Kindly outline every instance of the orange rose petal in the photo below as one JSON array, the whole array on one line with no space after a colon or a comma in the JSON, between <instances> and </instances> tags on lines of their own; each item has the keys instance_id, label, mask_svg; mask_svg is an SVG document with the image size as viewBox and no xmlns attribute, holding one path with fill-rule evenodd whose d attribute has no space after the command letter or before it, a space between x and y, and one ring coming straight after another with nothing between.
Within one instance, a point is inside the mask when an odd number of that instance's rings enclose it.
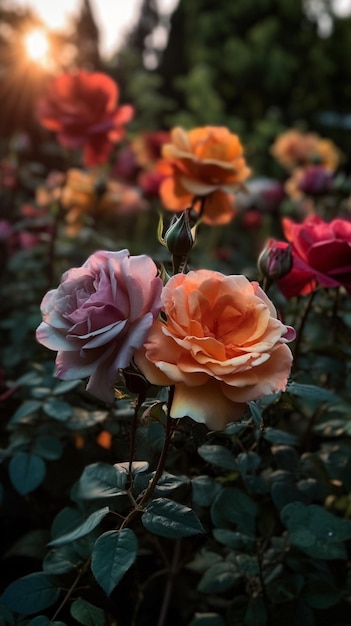
<instances>
[{"instance_id":1,"label":"orange rose petal","mask_svg":"<svg viewBox=\"0 0 351 626\"><path fill-rule=\"evenodd\" d=\"M210 428L214 430L223 430L228 423L232 421L236 421L241 418L247 406L243 403L237 404L232 402L223 395L219 381L213 380L209 380L206 384L194 387L189 387L183 384L178 384L176 387L173 401L171 409L171 417L176 418L181 418L187 416L200 423L205 423Z\"/></svg>"},{"instance_id":2,"label":"orange rose petal","mask_svg":"<svg viewBox=\"0 0 351 626\"><path fill-rule=\"evenodd\" d=\"M190 194L198 196L207 195L214 192L216 189L216 185L205 183L198 180L192 179L182 175L179 179L181 186Z\"/></svg>"},{"instance_id":3,"label":"orange rose petal","mask_svg":"<svg viewBox=\"0 0 351 626\"><path fill-rule=\"evenodd\" d=\"M260 365L240 374L234 374L231 376L223 377L225 381L222 385L222 390L226 397L235 402L247 402L251 400L255 400L266 395L273 394L285 390L292 363L292 354L289 348L284 344L280 345L271 353L270 358Z\"/></svg>"},{"instance_id":4,"label":"orange rose petal","mask_svg":"<svg viewBox=\"0 0 351 626\"><path fill-rule=\"evenodd\" d=\"M178 212L184 210L190 206L193 198L193 195L187 192L179 183L178 179L171 178L167 178L162 181L159 191L161 201L167 209Z\"/></svg>"},{"instance_id":5,"label":"orange rose petal","mask_svg":"<svg viewBox=\"0 0 351 626\"><path fill-rule=\"evenodd\" d=\"M229 223L236 215L233 198L221 191L217 190L211 194L206 198L205 207L203 218L204 223L211 225L221 225Z\"/></svg>"},{"instance_id":6,"label":"orange rose petal","mask_svg":"<svg viewBox=\"0 0 351 626\"><path fill-rule=\"evenodd\" d=\"M146 357L144 349L138 349L134 354L134 360L136 365L142 372L149 382L154 385L163 386L168 386L173 384L173 381L168 377Z\"/></svg>"}]
</instances>

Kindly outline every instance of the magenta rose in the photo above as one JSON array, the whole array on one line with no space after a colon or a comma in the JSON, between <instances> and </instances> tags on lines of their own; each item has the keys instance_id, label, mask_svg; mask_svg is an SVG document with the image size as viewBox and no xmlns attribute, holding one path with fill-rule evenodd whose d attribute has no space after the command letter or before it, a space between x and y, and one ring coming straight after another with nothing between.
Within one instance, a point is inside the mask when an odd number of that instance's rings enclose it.
<instances>
[{"instance_id":1,"label":"magenta rose","mask_svg":"<svg viewBox=\"0 0 351 626\"><path fill-rule=\"evenodd\" d=\"M84 163L88 166L94 166L104 162L108 159L114 143L120 140L125 132L124 125L132 119L134 111L132 106L128 105L118 106L118 100L119 92L117 84L108 76L99 72L90 73L84 70L79 70L75 72L65 72L50 81L44 95L40 98L37 108L37 116L42 126L56 133L59 143L67 148L84 150Z\"/></svg>"},{"instance_id":2,"label":"magenta rose","mask_svg":"<svg viewBox=\"0 0 351 626\"><path fill-rule=\"evenodd\" d=\"M286 297L292 297L296 295L309 293L314 290L318 283L325 288L343 286L351 295L351 221L339 218L327 222L315 215L308 218L302 224L294 223L290 218L283 218L283 224L284 234L290 243L293 257L293 266L291 272L278 281L279 287Z\"/></svg>"},{"instance_id":3,"label":"magenta rose","mask_svg":"<svg viewBox=\"0 0 351 626\"><path fill-rule=\"evenodd\" d=\"M64 273L59 287L50 291L44 296L41 306L43 321L38 327L36 335L38 341L49 349L58 351L56 361L56 377L65 380L71 380L89 377L87 389L91 394L106 402L112 402L114 398L113 388L118 370L127 367L133 357L134 351L142 346L153 323L161 309L162 280L157 276L157 266L147 255L131 256L127 249L117 252L99 251L90 256L82 267L71 269Z\"/></svg>"}]
</instances>

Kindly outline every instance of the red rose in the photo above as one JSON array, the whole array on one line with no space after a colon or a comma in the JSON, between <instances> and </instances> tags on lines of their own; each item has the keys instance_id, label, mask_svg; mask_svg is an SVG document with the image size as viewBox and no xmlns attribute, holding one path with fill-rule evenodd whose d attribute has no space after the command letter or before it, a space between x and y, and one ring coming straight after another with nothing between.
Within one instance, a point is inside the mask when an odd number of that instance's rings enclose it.
<instances>
[{"instance_id":1,"label":"red rose","mask_svg":"<svg viewBox=\"0 0 351 626\"><path fill-rule=\"evenodd\" d=\"M125 132L124 124L130 121L133 115L133 109L130 105L118 106L118 99L119 91L115 82L109 77L101 72L89 73L83 69L74 73L66 72L53 79L48 85L45 93L38 102L37 115L42 126L57 133L57 139L62 146L73 149L82 148L84 152L84 163L88 166L93 166L105 162L108 158L114 143L122 138Z\"/></svg>"},{"instance_id":2,"label":"red rose","mask_svg":"<svg viewBox=\"0 0 351 626\"><path fill-rule=\"evenodd\" d=\"M317 216L311 216L300 225L287 218L283 218L283 227L285 236L292 246L293 266L291 272L278 281L279 286L284 295L289 298L296 295L309 293L319 284L323 287L334 287L343 286L351 295L351 222L340 218L335 219L329 223Z\"/></svg>"}]
</instances>

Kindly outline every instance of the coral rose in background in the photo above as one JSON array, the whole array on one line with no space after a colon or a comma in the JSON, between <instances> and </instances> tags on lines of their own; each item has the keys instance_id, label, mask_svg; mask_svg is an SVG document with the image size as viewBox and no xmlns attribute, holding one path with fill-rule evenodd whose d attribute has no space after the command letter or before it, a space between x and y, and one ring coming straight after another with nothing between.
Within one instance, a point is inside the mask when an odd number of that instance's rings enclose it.
<instances>
[{"instance_id":1,"label":"coral rose in background","mask_svg":"<svg viewBox=\"0 0 351 626\"><path fill-rule=\"evenodd\" d=\"M91 394L106 402L112 402L114 398L114 385L119 369L127 367L133 357L134 351L142 346L151 327L161 308L160 296L163 284L157 273L157 266L147 255L130 256L127 249L117 252L99 251L90 256L82 267L69 269L63 276L59 287L48 292L42 300L41 309L43 320L37 330L37 340L49 349L57 351L56 366L56 376L64 380L71 380L89 377L87 389Z\"/></svg>"},{"instance_id":2,"label":"coral rose in background","mask_svg":"<svg viewBox=\"0 0 351 626\"><path fill-rule=\"evenodd\" d=\"M133 108L129 105L118 106L119 89L115 82L107 75L97 72L89 73L82 69L75 72L65 72L50 81L47 86L44 94L40 99L37 106L37 116L42 126L56 133L59 143L66 148L75 149L83 149L84 164L90 167L106 162L111 152L114 143L120 141L124 135L125 131L124 125L133 118Z\"/></svg>"},{"instance_id":3,"label":"coral rose in background","mask_svg":"<svg viewBox=\"0 0 351 626\"><path fill-rule=\"evenodd\" d=\"M139 190L114 180L101 178L95 172L87 172L75 168L68 170L66 182L61 195L61 202L66 212L66 220L67 226L66 233L70 236L76 236L85 224L86 218L89 216L95 220L103 216L110 215L123 216L144 211L147 207L146 200L142 198Z\"/></svg>"},{"instance_id":4,"label":"coral rose in background","mask_svg":"<svg viewBox=\"0 0 351 626\"><path fill-rule=\"evenodd\" d=\"M211 225L228 223L234 217L235 213L233 194L240 189L250 173L243 155L243 148L237 135L233 134L225 127L206 126L194 129L188 132L181 128L175 128L171 133L171 143L167 143L163 146L162 155L169 165L169 174L161 184L160 189L161 201L167 209L177 212L184 210L192 205L201 215L204 222Z\"/></svg>"},{"instance_id":5,"label":"coral rose in background","mask_svg":"<svg viewBox=\"0 0 351 626\"><path fill-rule=\"evenodd\" d=\"M166 321L156 320L143 348L135 353L135 362L151 383L159 385L175 385L175 392L170 415L175 418L187 416L216 430L222 430L229 422L242 418L247 402L285 389L292 364L292 354L286 342L295 338L294 330L279 321L274 306L256 282L251 282L243 276L227 276L211 270L198 270L173 276L164 287L162 299Z\"/></svg>"},{"instance_id":6,"label":"coral rose in background","mask_svg":"<svg viewBox=\"0 0 351 626\"><path fill-rule=\"evenodd\" d=\"M280 135L271 147L271 153L274 157L286 170L291 171L298 167L305 167L309 165L320 165L331 171L335 171L339 165L342 156L340 151L337 147L331 140L321 138L318 134L310 132L304 133L296 129L291 129Z\"/></svg>"},{"instance_id":7,"label":"coral rose in background","mask_svg":"<svg viewBox=\"0 0 351 626\"><path fill-rule=\"evenodd\" d=\"M289 298L301 294L309 293L315 289L318 284L324 287L334 287L343 286L351 295L351 222L344 219L337 218L330 222L326 222L318 216L311 216L299 225L287 217L282 220L283 228L286 239L290 242L293 259L293 267L290 273L278 280L279 287L284 295Z\"/></svg>"}]
</instances>

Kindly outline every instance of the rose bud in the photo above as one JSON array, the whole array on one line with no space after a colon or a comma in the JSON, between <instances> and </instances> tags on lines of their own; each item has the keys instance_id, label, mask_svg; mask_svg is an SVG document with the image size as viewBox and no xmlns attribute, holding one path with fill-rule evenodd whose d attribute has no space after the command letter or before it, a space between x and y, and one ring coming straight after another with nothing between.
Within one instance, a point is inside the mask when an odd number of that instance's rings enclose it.
<instances>
[{"instance_id":1,"label":"rose bud","mask_svg":"<svg viewBox=\"0 0 351 626\"><path fill-rule=\"evenodd\" d=\"M292 270L293 260L291 250L291 246L287 243L270 239L258 259L257 265L260 272L264 277L274 281L288 274Z\"/></svg>"}]
</instances>

